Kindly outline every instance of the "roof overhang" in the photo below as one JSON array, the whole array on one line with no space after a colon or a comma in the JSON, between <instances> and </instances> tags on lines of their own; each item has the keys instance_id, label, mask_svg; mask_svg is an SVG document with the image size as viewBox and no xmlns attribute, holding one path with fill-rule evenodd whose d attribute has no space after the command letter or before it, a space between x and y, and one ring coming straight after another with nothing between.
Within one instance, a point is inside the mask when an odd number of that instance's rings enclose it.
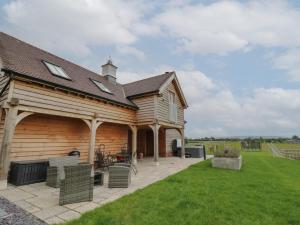
<instances>
[{"instance_id":1,"label":"roof overhang","mask_svg":"<svg viewBox=\"0 0 300 225\"><path fill-rule=\"evenodd\" d=\"M175 71L171 72L173 73L172 76L171 76L163 83L159 89L158 94L162 94L165 89L174 81L175 86L179 94L179 97L185 109L189 106L188 105L185 97L179 82Z\"/></svg>"},{"instance_id":2,"label":"roof overhang","mask_svg":"<svg viewBox=\"0 0 300 225\"><path fill-rule=\"evenodd\" d=\"M1 70L9 75L11 79L16 78L22 78L23 80L25 79L29 81L41 84L43 84L58 88L68 91L80 94L93 98L107 102L113 103L113 104L129 108L134 110L138 110L140 108L133 103L135 105L130 105L126 104L99 96L95 95L82 91L68 87L59 84L46 81L41 79L35 78L31 76L24 74L19 73L9 69L2 68Z\"/></svg>"}]
</instances>

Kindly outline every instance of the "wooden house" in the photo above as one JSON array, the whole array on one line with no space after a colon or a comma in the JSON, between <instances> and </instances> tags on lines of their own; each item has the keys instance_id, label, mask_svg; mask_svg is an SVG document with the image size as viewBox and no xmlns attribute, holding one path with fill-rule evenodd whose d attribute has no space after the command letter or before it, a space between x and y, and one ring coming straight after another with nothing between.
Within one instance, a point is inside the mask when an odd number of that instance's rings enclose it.
<instances>
[{"instance_id":1,"label":"wooden house","mask_svg":"<svg viewBox=\"0 0 300 225\"><path fill-rule=\"evenodd\" d=\"M160 157L166 157L171 155L171 141L175 138L184 139L184 110L188 107L175 72L167 72L163 74L123 85L117 82L117 68L110 59L102 68L102 75L98 74L29 44L1 32L0 37L0 103L1 107L0 114L0 186L5 187L9 168L11 161L46 159L51 157L67 155L72 149L79 149L81 153L80 160L94 163L94 152L100 145L105 147L105 152L118 152L125 147L136 156L141 153L146 157L153 157L154 161L158 162ZM184 149L180 152L184 157Z\"/></svg>"}]
</instances>

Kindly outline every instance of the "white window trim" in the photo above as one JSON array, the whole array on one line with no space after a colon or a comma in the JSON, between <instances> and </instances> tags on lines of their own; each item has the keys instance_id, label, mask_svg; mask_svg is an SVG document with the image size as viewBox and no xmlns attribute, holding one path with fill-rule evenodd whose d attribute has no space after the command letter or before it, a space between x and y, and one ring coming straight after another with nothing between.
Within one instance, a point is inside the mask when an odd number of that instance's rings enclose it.
<instances>
[{"instance_id":1,"label":"white window trim","mask_svg":"<svg viewBox=\"0 0 300 225\"><path fill-rule=\"evenodd\" d=\"M174 92L170 91L168 92L169 104L169 120L173 122L177 123L178 119L178 107L176 103L176 94ZM173 103L171 100L171 95L173 96L172 98L173 98Z\"/></svg>"}]
</instances>

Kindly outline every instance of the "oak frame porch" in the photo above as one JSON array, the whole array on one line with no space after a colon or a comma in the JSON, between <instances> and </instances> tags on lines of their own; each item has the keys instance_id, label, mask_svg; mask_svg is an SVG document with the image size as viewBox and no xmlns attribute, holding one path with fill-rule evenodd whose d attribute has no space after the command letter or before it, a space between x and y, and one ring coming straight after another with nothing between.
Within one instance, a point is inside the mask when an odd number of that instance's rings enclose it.
<instances>
[{"instance_id":1,"label":"oak frame porch","mask_svg":"<svg viewBox=\"0 0 300 225\"><path fill-rule=\"evenodd\" d=\"M11 151L14 134L18 124L22 121L29 116L40 115L54 116L58 116L63 117L63 115L51 114L46 114L45 111L38 110L34 111L23 111L19 106L18 101L9 103L6 107L1 110L1 118L5 116L5 120L3 130L4 133L1 148L0 157L1 155L0 168L0 189L6 188L7 184L7 179L11 158ZM156 165L159 165L159 129L174 128L169 126L163 125L158 124L160 123L148 124L142 124L138 125L131 123L120 123L119 121L115 121L115 124L120 124L128 126L131 132L131 148L133 163L137 163L137 134L139 129L146 127L153 131L153 142L154 150L153 159ZM113 121L98 117L88 119L84 118L72 117L75 119L79 119L84 122L87 126L89 130L88 157L89 163L93 164L95 159L95 155L97 132L101 125L107 123L113 123ZM175 129L178 129L184 140L183 129L179 129L175 127Z\"/></svg>"}]
</instances>

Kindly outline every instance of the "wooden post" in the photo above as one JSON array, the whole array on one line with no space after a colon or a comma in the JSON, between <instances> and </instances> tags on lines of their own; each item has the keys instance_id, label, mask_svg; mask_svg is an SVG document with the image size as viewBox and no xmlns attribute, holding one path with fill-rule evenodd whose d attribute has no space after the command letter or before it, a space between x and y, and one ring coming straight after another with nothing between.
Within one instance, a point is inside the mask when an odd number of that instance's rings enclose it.
<instances>
[{"instance_id":1,"label":"wooden post","mask_svg":"<svg viewBox=\"0 0 300 225\"><path fill-rule=\"evenodd\" d=\"M181 132L181 143L182 141L181 146L181 158L185 158L185 142L184 129L181 129L180 134Z\"/></svg>"},{"instance_id":2,"label":"wooden post","mask_svg":"<svg viewBox=\"0 0 300 225\"><path fill-rule=\"evenodd\" d=\"M7 179L10 163L10 158L11 144L15 130L17 117L18 109L17 107L10 107L7 112L4 125L2 142L0 152L0 190L6 188L7 186Z\"/></svg>"},{"instance_id":3,"label":"wooden post","mask_svg":"<svg viewBox=\"0 0 300 225\"><path fill-rule=\"evenodd\" d=\"M95 147L96 137L96 132L98 127L103 123L102 121L92 120L91 123L90 135L89 152L88 157L89 155L89 162L90 164L94 164Z\"/></svg>"},{"instance_id":4,"label":"wooden post","mask_svg":"<svg viewBox=\"0 0 300 225\"><path fill-rule=\"evenodd\" d=\"M132 159L134 164L137 164L137 127L133 125L130 125L130 126L132 133Z\"/></svg>"},{"instance_id":5,"label":"wooden post","mask_svg":"<svg viewBox=\"0 0 300 225\"><path fill-rule=\"evenodd\" d=\"M158 158L159 160L159 131L160 125L156 123L157 124L150 125L151 129L153 130L154 144L154 162L157 164L155 165L159 165Z\"/></svg>"}]
</instances>

